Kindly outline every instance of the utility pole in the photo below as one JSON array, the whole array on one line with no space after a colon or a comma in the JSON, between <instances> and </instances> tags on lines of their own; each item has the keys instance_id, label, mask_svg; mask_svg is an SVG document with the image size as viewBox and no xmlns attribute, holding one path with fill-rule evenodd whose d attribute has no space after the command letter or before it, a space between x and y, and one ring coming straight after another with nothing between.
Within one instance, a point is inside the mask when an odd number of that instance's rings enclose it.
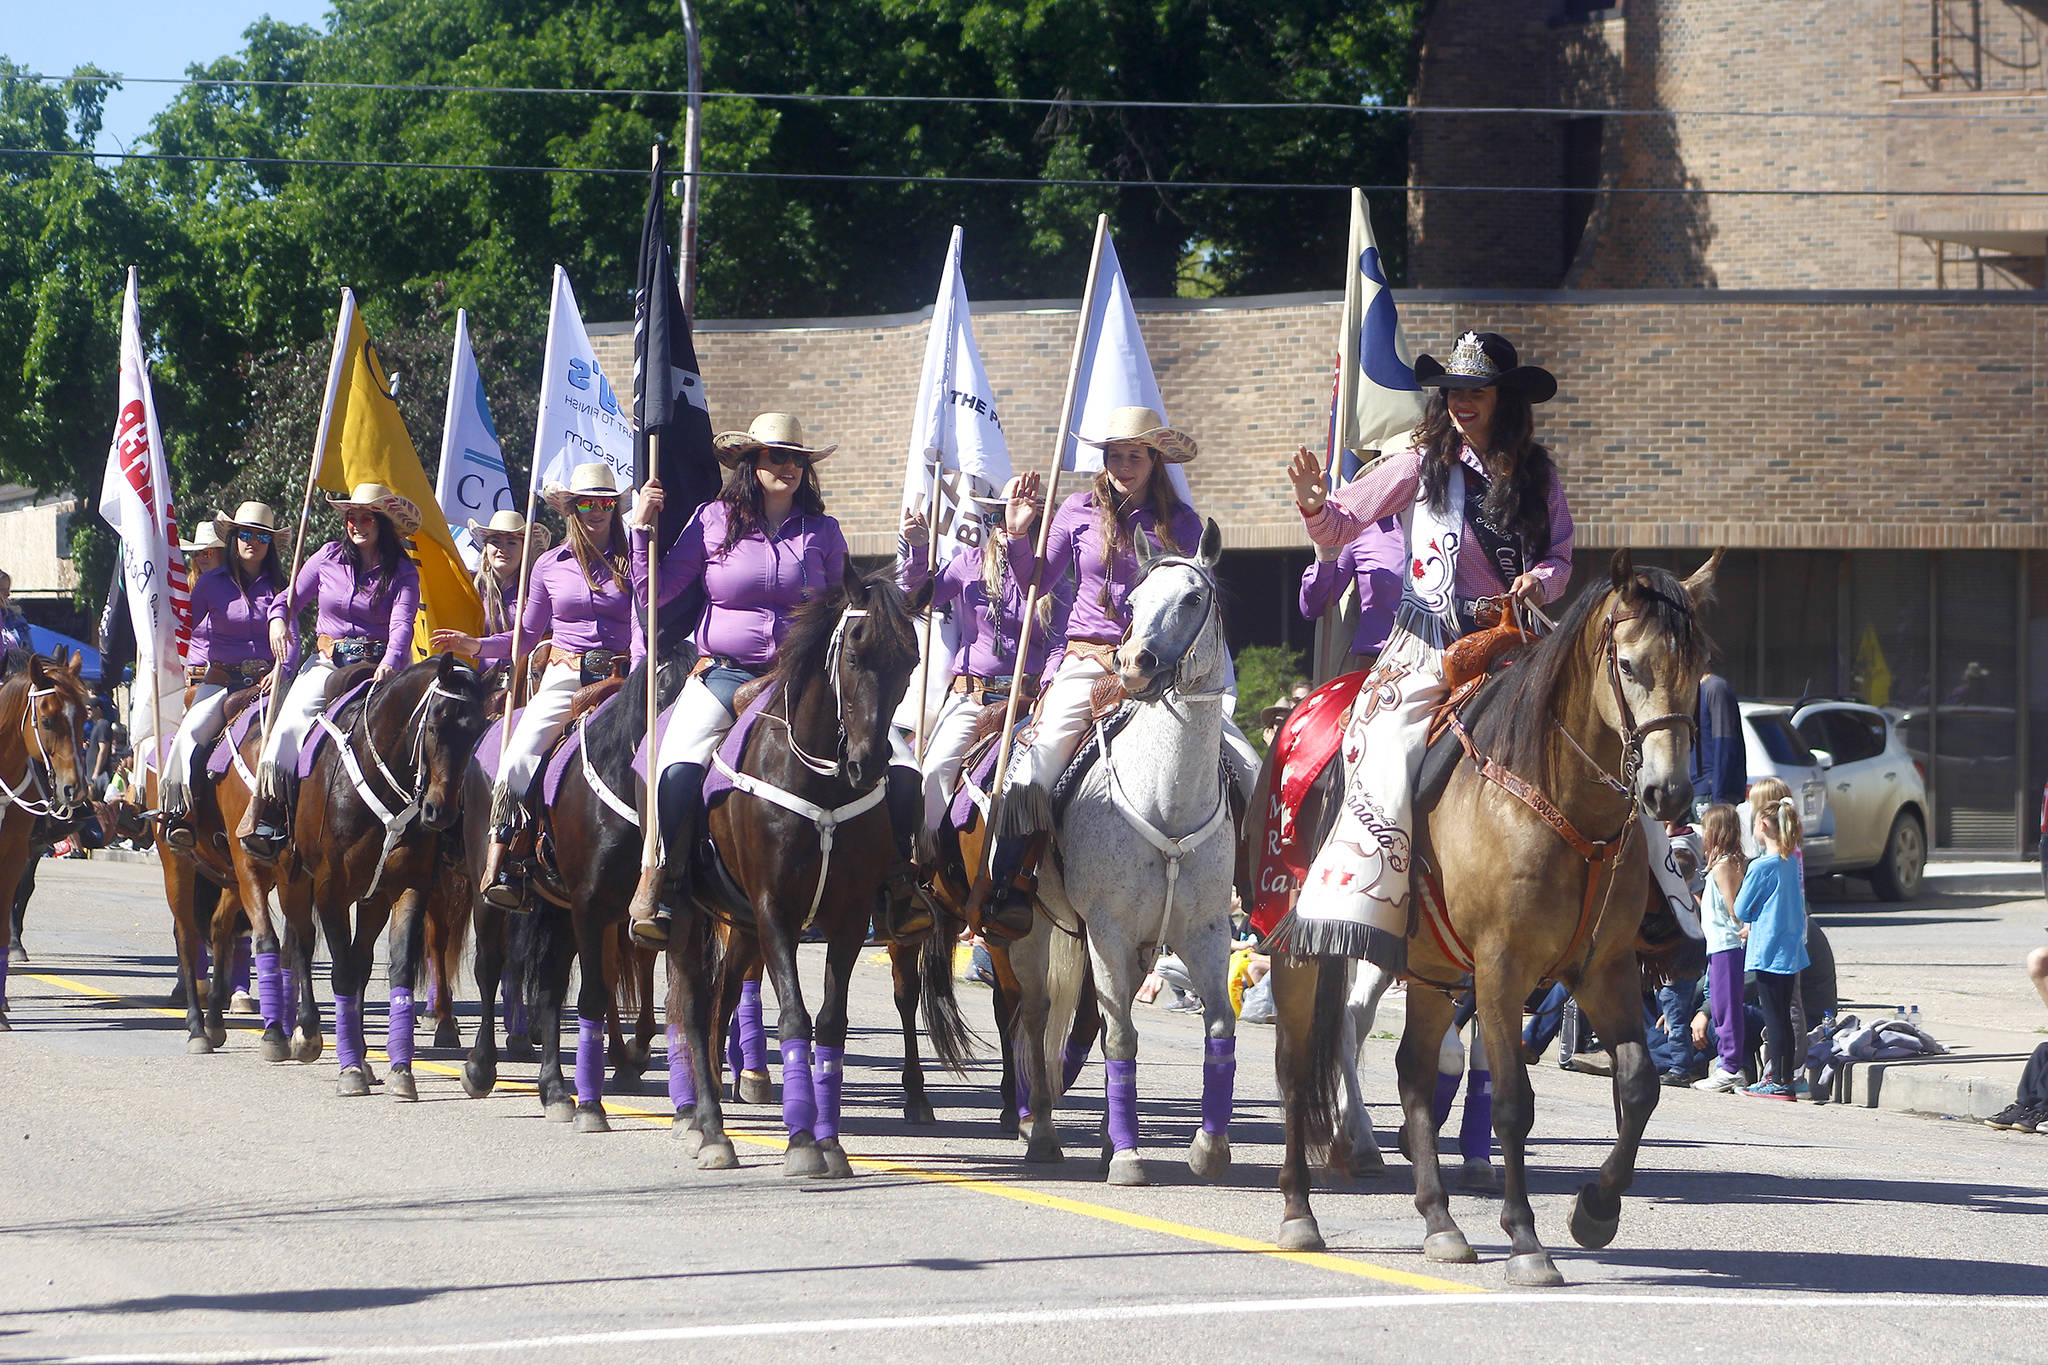
<instances>
[{"instance_id":1,"label":"utility pole","mask_svg":"<svg viewBox=\"0 0 2048 1365\"><path fill-rule=\"evenodd\" d=\"M697 240L700 172L701 168L701 107L702 77L699 32L691 0L678 0L686 41L688 80L685 141L683 153L683 202L679 230L678 268L681 299L686 316L694 320L696 313Z\"/></svg>"}]
</instances>

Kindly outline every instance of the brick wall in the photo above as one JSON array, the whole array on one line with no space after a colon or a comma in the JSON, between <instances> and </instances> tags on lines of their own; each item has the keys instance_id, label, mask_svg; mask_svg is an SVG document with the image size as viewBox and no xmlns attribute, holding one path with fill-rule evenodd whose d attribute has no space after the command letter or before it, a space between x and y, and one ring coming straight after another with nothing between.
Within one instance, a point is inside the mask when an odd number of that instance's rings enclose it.
<instances>
[{"instance_id":1,"label":"brick wall","mask_svg":"<svg viewBox=\"0 0 2048 1365\"><path fill-rule=\"evenodd\" d=\"M1466 327L1499 329L1560 378L1560 399L1539 410L1538 432L1564 467L1583 546L2048 548L2048 393L2036 380L2048 351L2048 309L2024 295L1692 293L1399 294L1404 327L1415 347L1441 355ZM1323 445L1338 302L1316 295L1258 300L1140 303L1143 330L1170 416L1200 439L1203 454L1188 469L1197 507L1222 523L1233 549L1305 545L1280 465L1295 444ZM801 324L705 322L696 336L716 428L741 428L761 409L793 410L816 438L842 446L821 472L830 505L863 554L891 547L926 321L913 316ZM1047 466L1073 333L1073 303L978 308L974 324L1018 468ZM630 375L630 335L595 335L608 374Z\"/></svg>"}]
</instances>

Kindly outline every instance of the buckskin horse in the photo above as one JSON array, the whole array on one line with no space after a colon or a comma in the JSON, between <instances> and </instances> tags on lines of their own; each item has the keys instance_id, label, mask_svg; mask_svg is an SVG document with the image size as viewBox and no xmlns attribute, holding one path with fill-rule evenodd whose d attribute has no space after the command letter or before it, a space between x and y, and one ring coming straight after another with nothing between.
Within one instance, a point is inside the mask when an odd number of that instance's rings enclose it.
<instances>
[{"instance_id":1,"label":"buckskin horse","mask_svg":"<svg viewBox=\"0 0 2048 1365\"><path fill-rule=\"evenodd\" d=\"M1697 687L1709 650L1696 608L1711 593L1715 560L1683 583L1663 569L1636 568L1625 548L1612 558L1610 583L1584 592L1557 628L1489 685L1499 690L1459 741L1464 750L1435 806L1417 817L1415 915L1428 928L1409 937L1407 1024L1396 1055L1406 1148L1415 1166L1416 1204L1425 1221L1425 1257L1467 1263L1477 1258L1451 1217L1437 1157L1432 1101L1439 1046L1451 1021L1457 982L1471 973L1480 1032L1494 1069L1494 1122L1504 1165L1502 1224L1512 1242L1505 1275L1511 1284L1547 1288L1563 1281L1535 1232L1524 1161L1534 1102L1520 1046L1521 1004L1541 979L1562 980L1602 1040L1613 1046L1618 1138L1599 1174L1578 1193L1569 1226L1579 1245L1596 1249L1611 1241L1659 1085L1644 1043L1637 941L1651 879L1639 819L1682 817L1690 808L1689 761ZM1282 1248L1319 1250L1324 1244L1308 1202L1310 1151L1328 1146L1335 1126L1349 971L1341 960L1275 958L1276 1063L1285 1116Z\"/></svg>"},{"instance_id":2,"label":"buckskin horse","mask_svg":"<svg viewBox=\"0 0 2048 1365\"><path fill-rule=\"evenodd\" d=\"M0 687L0 883L12 897L33 852L36 821L44 815L68 824L82 820L90 811L82 753L82 738L89 697L79 673L81 655L50 657L34 655L10 668ZM11 914L5 929L0 929L0 1032L8 1031L5 983L12 926Z\"/></svg>"},{"instance_id":3,"label":"buckskin horse","mask_svg":"<svg viewBox=\"0 0 2048 1365\"><path fill-rule=\"evenodd\" d=\"M686 1045L670 1061L691 1071L671 1079L678 1139L693 1145L700 1169L728 1169L738 1164L722 1122L713 1021L726 1018L729 994L756 961L763 961L779 1004L783 1116L788 1135L784 1175L844 1177L852 1173L839 1136L848 986L894 852L884 800L890 723L919 659L912 616L929 598L928 584L910 600L886 576L866 581L849 567L839 590L823 592L800 610L780 648L776 667L751 698L745 690L735 699L747 728L722 747L716 764L733 789L711 807L696 848L666 848L665 857L692 857L694 913L678 914L670 934L670 1021L678 1023ZM796 957L797 936L812 923L824 933L828 965L816 1021L804 1003Z\"/></svg>"}]
</instances>

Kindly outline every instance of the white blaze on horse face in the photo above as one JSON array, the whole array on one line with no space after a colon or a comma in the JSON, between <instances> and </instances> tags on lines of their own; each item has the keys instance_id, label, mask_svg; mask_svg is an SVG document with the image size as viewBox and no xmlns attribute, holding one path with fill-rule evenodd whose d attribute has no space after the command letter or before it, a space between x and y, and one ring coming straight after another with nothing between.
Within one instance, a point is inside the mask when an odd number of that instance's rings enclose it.
<instances>
[{"instance_id":1,"label":"white blaze on horse face","mask_svg":"<svg viewBox=\"0 0 2048 1365\"><path fill-rule=\"evenodd\" d=\"M1197 649L1211 616L1208 585L1200 572L1186 563L1165 563L1150 572L1134 587L1126 603L1133 622L1115 656L1121 681L1134 695L1147 691L1159 675L1176 671L1184 658Z\"/></svg>"}]
</instances>

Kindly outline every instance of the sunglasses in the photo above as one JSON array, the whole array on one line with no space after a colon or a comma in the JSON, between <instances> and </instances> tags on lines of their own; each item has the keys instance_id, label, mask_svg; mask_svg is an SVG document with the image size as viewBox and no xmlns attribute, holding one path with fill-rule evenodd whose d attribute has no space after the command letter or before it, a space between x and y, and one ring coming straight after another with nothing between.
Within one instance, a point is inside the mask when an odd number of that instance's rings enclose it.
<instances>
[{"instance_id":1,"label":"sunglasses","mask_svg":"<svg viewBox=\"0 0 2048 1365\"><path fill-rule=\"evenodd\" d=\"M592 495L573 497L569 503L571 510L578 515L594 512L610 510L617 504L617 495Z\"/></svg>"},{"instance_id":2,"label":"sunglasses","mask_svg":"<svg viewBox=\"0 0 2048 1365\"><path fill-rule=\"evenodd\" d=\"M348 525L370 525L376 523L377 513L365 510L346 511L343 515L343 522Z\"/></svg>"},{"instance_id":3,"label":"sunglasses","mask_svg":"<svg viewBox=\"0 0 2048 1365\"><path fill-rule=\"evenodd\" d=\"M236 539L244 543L266 545L272 544L273 533L265 531L246 529L237 529L236 534Z\"/></svg>"},{"instance_id":4,"label":"sunglasses","mask_svg":"<svg viewBox=\"0 0 2048 1365\"><path fill-rule=\"evenodd\" d=\"M794 466L801 468L808 467L811 461L809 456L793 450L771 447L764 447L760 456L761 461L776 467Z\"/></svg>"}]
</instances>

